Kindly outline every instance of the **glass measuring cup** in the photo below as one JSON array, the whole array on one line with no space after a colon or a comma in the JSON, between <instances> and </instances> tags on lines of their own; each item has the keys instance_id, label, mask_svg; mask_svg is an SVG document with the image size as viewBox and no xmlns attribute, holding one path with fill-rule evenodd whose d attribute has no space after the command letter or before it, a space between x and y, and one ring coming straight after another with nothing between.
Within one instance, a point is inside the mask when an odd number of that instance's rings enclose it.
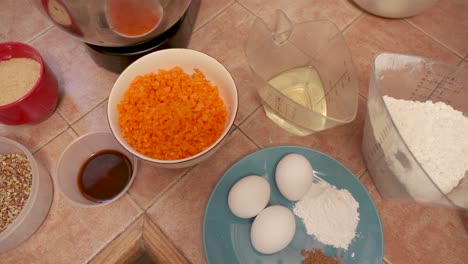
<instances>
[{"instance_id":1,"label":"glass measuring cup","mask_svg":"<svg viewBox=\"0 0 468 264\"><path fill-rule=\"evenodd\" d=\"M315 21L293 24L281 10L276 10L273 15L265 14L264 18L257 18L249 33L245 47L246 58L251 70L254 74L258 94L268 117L278 125L287 131L297 135L304 136L354 120L357 111L358 95L358 82L353 61L345 41L339 29L332 23L328 21Z\"/></svg>"},{"instance_id":2,"label":"glass measuring cup","mask_svg":"<svg viewBox=\"0 0 468 264\"><path fill-rule=\"evenodd\" d=\"M443 102L468 117L468 69L425 58L400 54L382 53L375 58L372 68L368 99L368 112L364 127L362 149L368 170L379 192L384 198L401 200L420 203L441 205L468 209L468 171L465 171L465 175L451 191L443 191L431 177L433 171L427 170L416 157L409 146L409 141L403 137L384 100L384 96L390 96L394 98L422 102L430 101L435 102ZM465 133L461 133L457 139L460 145L468 140ZM464 154L456 157L457 161L467 161L468 157ZM454 146L443 146L441 141L438 149L449 148L451 152ZM420 136L419 138L426 141L426 137ZM445 117L444 125L448 125ZM416 135L421 131L415 130Z\"/></svg>"}]
</instances>

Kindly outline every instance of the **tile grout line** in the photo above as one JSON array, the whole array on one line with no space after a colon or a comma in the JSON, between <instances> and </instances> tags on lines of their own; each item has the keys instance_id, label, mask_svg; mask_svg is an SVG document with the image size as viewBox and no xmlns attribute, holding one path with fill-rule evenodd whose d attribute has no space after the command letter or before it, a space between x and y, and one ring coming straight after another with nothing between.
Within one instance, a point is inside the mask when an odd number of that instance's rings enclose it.
<instances>
[{"instance_id":1,"label":"tile grout line","mask_svg":"<svg viewBox=\"0 0 468 264\"><path fill-rule=\"evenodd\" d=\"M378 194L379 196L380 194L379 195L378 191L375 186L374 184L372 187L372 188L369 189L368 192L370 196L372 192L376 191ZM375 205L375 199L374 199L371 197L374 203ZM377 208L377 205L376 206Z\"/></svg>"},{"instance_id":2,"label":"tile grout line","mask_svg":"<svg viewBox=\"0 0 468 264\"><path fill-rule=\"evenodd\" d=\"M34 155L38 153L42 150L54 140L63 134L68 130L66 129L71 129L71 130L78 138L78 134L69 126L68 126L62 131L61 131L55 136L42 146L35 151L30 153L32 153L32 155ZM54 174L56 167L51 167L53 168L46 168L46 169L48 172L52 182L55 187L56 182ZM58 153L60 154L59 159L60 159L62 153Z\"/></svg>"},{"instance_id":3,"label":"tile grout line","mask_svg":"<svg viewBox=\"0 0 468 264\"><path fill-rule=\"evenodd\" d=\"M369 98L365 97L369 95L367 94L368 95L364 95L360 92L362 91L358 91L359 98L360 96L361 98L362 99L366 101L366 110L367 108L367 103L368 99ZM369 86L368 84L367 87ZM368 90L367 92L368 93Z\"/></svg>"},{"instance_id":4,"label":"tile grout line","mask_svg":"<svg viewBox=\"0 0 468 264\"><path fill-rule=\"evenodd\" d=\"M263 105L261 102L259 106L258 106L250 113L241 121L240 122L240 123L236 126L240 128L240 126L246 122L256 111L259 111L257 110L263 106Z\"/></svg>"},{"instance_id":5,"label":"tile grout line","mask_svg":"<svg viewBox=\"0 0 468 264\"><path fill-rule=\"evenodd\" d=\"M179 248L169 236L164 231L157 223L155 219L152 218L148 212L148 210L156 204L162 196L173 188L178 183L184 178L193 170L200 165L198 164L194 166L193 166L180 176L171 184L165 188L162 192L153 199L148 206L143 212L150 220L151 222L157 226L166 237L171 244L178 249L181 254L186 258L189 263L192 263L188 257L181 248ZM238 130L245 135L242 130L238 126L234 125L235 129L231 132L230 133L229 137L232 138L232 134L237 130ZM254 144L257 146L255 143Z\"/></svg>"},{"instance_id":6,"label":"tile grout line","mask_svg":"<svg viewBox=\"0 0 468 264\"><path fill-rule=\"evenodd\" d=\"M99 101L96 105L91 107L88 111L84 112L78 119L74 121L69 123L65 118L63 118L67 124L71 127L75 125L90 113L97 108L104 102L108 99L108 96L103 99L104 100ZM78 135L80 134L78 133L77 133ZM107 112L107 109L106 110Z\"/></svg>"},{"instance_id":7,"label":"tile grout line","mask_svg":"<svg viewBox=\"0 0 468 264\"><path fill-rule=\"evenodd\" d=\"M141 208L135 200L129 195L128 190L126 193L128 196L129 201L136 210L138 211L137 218L143 213L145 212L145 210ZM119 198L124 198L125 195L124 195L121 197Z\"/></svg>"},{"instance_id":8,"label":"tile grout line","mask_svg":"<svg viewBox=\"0 0 468 264\"><path fill-rule=\"evenodd\" d=\"M126 192L126 193L133 201L137 206L138 208L144 212L146 211L143 205L140 204L136 199L130 192L131 185L130 187Z\"/></svg>"},{"instance_id":9,"label":"tile grout line","mask_svg":"<svg viewBox=\"0 0 468 264\"><path fill-rule=\"evenodd\" d=\"M342 30L340 30L342 34L343 34L358 20L364 15L364 12L361 11L361 13L359 15L352 19L351 20L349 23L344 26Z\"/></svg>"},{"instance_id":10,"label":"tile grout line","mask_svg":"<svg viewBox=\"0 0 468 264\"><path fill-rule=\"evenodd\" d=\"M75 134L76 137L79 137L79 134L71 127L70 126L71 131Z\"/></svg>"},{"instance_id":11,"label":"tile grout line","mask_svg":"<svg viewBox=\"0 0 468 264\"><path fill-rule=\"evenodd\" d=\"M165 188L155 197L149 202L149 204L146 209L141 208L146 212L157 203L160 198L169 191L178 183L184 178L193 170L200 165L198 164L188 168L186 172L183 173L179 176L170 184ZM234 125L235 127L235 129L230 132L228 137L231 138L233 132L238 129L240 130L241 129Z\"/></svg>"},{"instance_id":12,"label":"tile grout line","mask_svg":"<svg viewBox=\"0 0 468 264\"><path fill-rule=\"evenodd\" d=\"M78 138L80 135L71 125L70 127L71 131L73 131L77 136Z\"/></svg>"},{"instance_id":13,"label":"tile grout line","mask_svg":"<svg viewBox=\"0 0 468 264\"><path fill-rule=\"evenodd\" d=\"M258 148L257 150L263 149L262 148L259 144L258 144L249 136L248 136L246 132L244 132L240 127L239 130L242 134Z\"/></svg>"},{"instance_id":14,"label":"tile grout line","mask_svg":"<svg viewBox=\"0 0 468 264\"><path fill-rule=\"evenodd\" d=\"M145 211L146 212L157 203L160 198L170 190L179 182L184 178L193 170L200 165L198 164L188 168L186 172L181 174L180 176L163 190L155 197L153 198L146 209L144 209ZM235 129L230 132L229 133L228 139L232 138L232 134L237 130L241 131L239 130L241 129L234 125L235 127Z\"/></svg>"},{"instance_id":15,"label":"tile grout line","mask_svg":"<svg viewBox=\"0 0 468 264\"><path fill-rule=\"evenodd\" d=\"M186 172L182 173L170 184L165 188L156 196L152 199L150 201L146 209L141 206L145 213L158 202L161 197L163 196L169 191L187 175L196 167L199 165L197 163L197 165L190 167Z\"/></svg>"},{"instance_id":16,"label":"tile grout line","mask_svg":"<svg viewBox=\"0 0 468 264\"><path fill-rule=\"evenodd\" d=\"M115 240L132 226L135 222L139 220L139 218L143 216L146 213L144 212L140 212L140 214L127 225L122 231L117 233L115 237L114 237L107 243L94 254L85 261L85 263L91 263L92 260L96 258L96 256L100 254L107 246Z\"/></svg>"},{"instance_id":17,"label":"tile grout line","mask_svg":"<svg viewBox=\"0 0 468 264\"><path fill-rule=\"evenodd\" d=\"M155 218L154 220L150 215L145 212L146 217L156 226L165 237L167 240L167 241L171 243L173 247L175 247L184 258L191 264L193 263L190 259L185 253L175 242L164 230L157 222ZM203 251L203 255L204 257L204 253Z\"/></svg>"},{"instance_id":18,"label":"tile grout line","mask_svg":"<svg viewBox=\"0 0 468 264\"><path fill-rule=\"evenodd\" d=\"M61 114L58 108L58 105L55 112L63 119L63 121L68 125L69 125L65 118L64 117L62 113Z\"/></svg>"},{"instance_id":19,"label":"tile grout line","mask_svg":"<svg viewBox=\"0 0 468 264\"><path fill-rule=\"evenodd\" d=\"M39 38L44 35L51 30L54 26L55 25L51 24L50 25L41 31L37 34L33 36L28 40L25 41L25 43L30 44L34 41L38 39Z\"/></svg>"},{"instance_id":20,"label":"tile grout line","mask_svg":"<svg viewBox=\"0 0 468 264\"><path fill-rule=\"evenodd\" d=\"M461 67L464 61L465 63L466 61L467 60L463 59L456 65L460 67Z\"/></svg>"},{"instance_id":21,"label":"tile grout line","mask_svg":"<svg viewBox=\"0 0 468 264\"><path fill-rule=\"evenodd\" d=\"M64 121L66 125L66 127L62 130L57 133L57 135L56 135L49 140L37 149L35 151L31 152L33 155L37 153L43 149L54 140L64 133L67 129L71 128L71 127L63 118L59 113L59 117L63 119L61 120ZM73 131L74 132L76 133L77 132Z\"/></svg>"},{"instance_id":22,"label":"tile grout line","mask_svg":"<svg viewBox=\"0 0 468 264\"><path fill-rule=\"evenodd\" d=\"M418 26L412 22L406 19L403 19L404 21L417 30L421 32L432 40L446 49L451 53L462 60L464 60L463 56L452 50L452 49L442 42L435 37L428 33Z\"/></svg>"},{"instance_id":23,"label":"tile grout line","mask_svg":"<svg viewBox=\"0 0 468 264\"><path fill-rule=\"evenodd\" d=\"M115 240L122 234L130 227L131 227L133 223L135 223L138 219L144 215L145 215L145 211L141 209L135 201L130 197L129 196L129 201L138 211L138 212L134 219L133 219L125 226L124 227L122 231L117 233L111 240L103 245L95 254L88 258L89 259L85 262L88 263L89 263L100 253L111 243ZM122 197L120 198L125 198L123 197Z\"/></svg>"},{"instance_id":24,"label":"tile grout line","mask_svg":"<svg viewBox=\"0 0 468 264\"><path fill-rule=\"evenodd\" d=\"M192 35L194 34L203 28L212 21L218 17L222 14L228 9L236 3L237 3L237 1L233 1L233 2L224 8L222 9L216 14L211 18L204 22L204 23L194 30ZM197 14L197 18L198 20L198 15L200 14ZM194 21L194 25L195 23L197 21Z\"/></svg>"},{"instance_id":25,"label":"tile grout line","mask_svg":"<svg viewBox=\"0 0 468 264\"><path fill-rule=\"evenodd\" d=\"M258 18L258 16L252 11L243 5L242 3L238 2L238 0L235 0L235 4L236 3L249 13L255 17Z\"/></svg>"},{"instance_id":26,"label":"tile grout line","mask_svg":"<svg viewBox=\"0 0 468 264\"><path fill-rule=\"evenodd\" d=\"M359 10L360 14L353 18L346 24L342 27L344 28L339 31L343 34L355 21L356 21L365 13L361 10ZM236 3L252 15L257 18L260 18L255 13L246 7L241 3L236 0L235 1ZM261 11L260 9L259 12Z\"/></svg>"},{"instance_id":27,"label":"tile grout line","mask_svg":"<svg viewBox=\"0 0 468 264\"><path fill-rule=\"evenodd\" d=\"M358 176L358 179L361 179L364 175L367 171L368 172L367 166L364 171Z\"/></svg>"}]
</instances>

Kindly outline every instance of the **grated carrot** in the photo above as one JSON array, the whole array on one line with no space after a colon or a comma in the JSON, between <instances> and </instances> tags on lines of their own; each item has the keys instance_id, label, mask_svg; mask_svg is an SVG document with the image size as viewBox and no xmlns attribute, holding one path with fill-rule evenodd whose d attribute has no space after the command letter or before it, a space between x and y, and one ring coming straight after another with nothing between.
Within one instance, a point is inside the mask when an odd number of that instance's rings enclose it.
<instances>
[{"instance_id":1,"label":"grated carrot","mask_svg":"<svg viewBox=\"0 0 468 264\"><path fill-rule=\"evenodd\" d=\"M204 150L214 143L221 135L226 125L227 113L224 103L218 92L218 87L212 85L200 70L195 69L193 75L188 75L179 66L168 70L159 69L158 73L152 73L136 77L131 83L122 100L117 106L119 114L119 123L123 137L135 150L145 155L156 159L167 160L173 160L187 158Z\"/></svg>"}]
</instances>

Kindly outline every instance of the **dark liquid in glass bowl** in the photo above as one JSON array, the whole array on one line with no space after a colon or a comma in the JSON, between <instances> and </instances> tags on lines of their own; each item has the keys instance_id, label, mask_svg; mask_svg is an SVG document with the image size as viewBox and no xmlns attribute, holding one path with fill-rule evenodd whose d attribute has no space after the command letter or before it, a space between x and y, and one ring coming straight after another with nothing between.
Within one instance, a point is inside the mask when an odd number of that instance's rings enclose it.
<instances>
[{"instance_id":1,"label":"dark liquid in glass bowl","mask_svg":"<svg viewBox=\"0 0 468 264\"><path fill-rule=\"evenodd\" d=\"M103 150L92 155L82 166L79 172L78 179L78 183L79 189L83 196L92 201L101 203L112 199L119 194L126 187L130 180L132 173L132 165L129 159L123 154L115 150Z\"/></svg>"}]
</instances>

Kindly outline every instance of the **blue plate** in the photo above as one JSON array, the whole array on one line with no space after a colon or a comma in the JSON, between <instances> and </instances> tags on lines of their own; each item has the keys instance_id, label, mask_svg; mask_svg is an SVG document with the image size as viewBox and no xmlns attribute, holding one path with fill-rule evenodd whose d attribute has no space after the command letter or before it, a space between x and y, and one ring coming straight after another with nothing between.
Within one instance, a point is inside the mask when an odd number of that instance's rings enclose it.
<instances>
[{"instance_id":1,"label":"blue plate","mask_svg":"<svg viewBox=\"0 0 468 264\"><path fill-rule=\"evenodd\" d=\"M367 191L357 178L344 166L336 160L320 152L308 148L293 146L279 146L259 150L241 159L228 169L215 187L208 202L205 212L203 226L203 235L204 249L207 262L213 264L230 263L300 263L305 258L301 255L300 250L322 249L326 255L338 256L343 263L375 264L383 261L383 236L380 219L375 206ZM334 185L339 189L347 189L359 203L360 220L357 229L357 234L347 250L339 249L322 244L313 236L307 235L305 227L300 218L296 216L296 232L292 242L283 250L274 254L266 255L257 252L252 246L250 240L250 229L253 219L241 219L232 214L228 206L227 198L230 188L241 178L250 175L259 175L265 177L270 182L271 194L269 205L279 204L291 209L295 205L282 196L276 186L274 178L274 171L279 160L288 153L296 153L304 155L310 162L318 175L328 182Z\"/></svg>"}]
</instances>

